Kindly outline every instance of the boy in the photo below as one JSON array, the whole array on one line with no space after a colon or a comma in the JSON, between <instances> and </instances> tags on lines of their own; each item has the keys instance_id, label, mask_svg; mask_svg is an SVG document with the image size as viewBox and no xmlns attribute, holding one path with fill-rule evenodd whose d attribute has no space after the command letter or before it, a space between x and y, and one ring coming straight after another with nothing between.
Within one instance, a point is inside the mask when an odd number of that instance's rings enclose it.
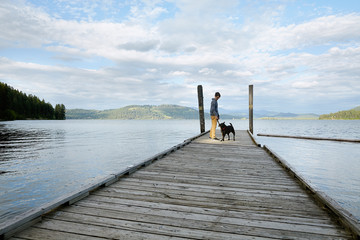
<instances>
[{"instance_id":1,"label":"boy","mask_svg":"<svg viewBox=\"0 0 360 240\"><path fill-rule=\"evenodd\" d=\"M216 92L215 95L214 99L213 97L212 100L210 109L210 113L211 119L212 124L210 132L210 138L212 139L219 140L216 136L215 134L217 122L219 118L218 108L218 104L217 101L221 96L219 92Z\"/></svg>"}]
</instances>

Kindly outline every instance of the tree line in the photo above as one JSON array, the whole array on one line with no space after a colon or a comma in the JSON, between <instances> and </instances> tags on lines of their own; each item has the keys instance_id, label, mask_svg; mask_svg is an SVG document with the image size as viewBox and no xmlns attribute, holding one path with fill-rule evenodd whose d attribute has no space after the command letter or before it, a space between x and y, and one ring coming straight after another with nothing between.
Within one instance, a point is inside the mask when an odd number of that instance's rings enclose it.
<instances>
[{"instance_id":1,"label":"tree line","mask_svg":"<svg viewBox=\"0 0 360 240\"><path fill-rule=\"evenodd\" d=\"M28 95L4 83L0 82L0 120L11 120L34 119L51 119L63 120L66 118L65 113L66 109L63 104L56 104L55 109L50 103L46 103L44 99L42 101L37 97L33 95Z\"/></svg>"},{"instance_id":2,"label":"tree line","mask_svg":"<svg viewBox=\"0 0 360 240\"><path fill-rule=\"evenodd\" d=\"M354 108L349 110L341 111L334 113L320 115L319 119L322 120L324 119L329 120L359 120L360 118L360 106Z\"/></svg>"},{"instance_id":3,"label":"tree line","mask_svg":"<svg viewBox=\"0 0 360 240\"><path fill-rule=\"evenodd\" d=\"M352 109L351 110L341 111L334 113L320 115L319 119L322 120L330 120L328 119L335 120L356 120L360 119L360 110Z\"/></svg>"}]
</instances>

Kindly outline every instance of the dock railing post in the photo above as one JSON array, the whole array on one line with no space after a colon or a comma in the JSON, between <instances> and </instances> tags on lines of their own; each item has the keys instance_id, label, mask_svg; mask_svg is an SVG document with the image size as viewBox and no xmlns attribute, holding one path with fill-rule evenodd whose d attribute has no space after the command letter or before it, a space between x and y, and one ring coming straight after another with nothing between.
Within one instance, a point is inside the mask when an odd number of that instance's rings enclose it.
<instances>
[{"instance_id":1,"label":"dock railing post","mask_svg":"<svg viewBox=\"0 0 360 240\"><path fill-rule=\"evenodd\" d=\"M203 90L202 85L198 85L197 89L198 91L198 97L199 111L200 127L200 129L201 133L205 132L205 123L204 114L203 97Z\"/></svg>"},{"instance_id":2,"label":"dock railing post","mask_svg":"<svg viewBox=\"0 0 360 240\"><path fill-rule=\"evenodd\" d=\"M253 85L249 85L249 129L252 134L253 134Z\"/></svg>"}]
</instances>

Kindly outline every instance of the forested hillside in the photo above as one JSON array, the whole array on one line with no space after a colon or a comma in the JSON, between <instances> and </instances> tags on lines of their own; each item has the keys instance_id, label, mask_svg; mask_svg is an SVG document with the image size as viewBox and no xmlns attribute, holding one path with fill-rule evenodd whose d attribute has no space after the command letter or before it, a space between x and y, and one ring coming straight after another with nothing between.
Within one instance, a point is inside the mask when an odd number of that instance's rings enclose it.
<instances>
[{"instance_id":1,"label":"forested hillside","mask_svg":"<svg viewBox=\"0 0 360 240\"><path fill-rule=\"evenodd\" d=\"M130 105L122 108L102 111L94 110L73 109L67 110L66 115L67 119L196 119L200 116L197 110L191 108L175 105L161 105L157 106L145 105Z\"/></svg>"},{"instance_id":2,"label":"forested hillside","mask_svg":"<svg viewBox=\"0 0 360 240\"><path fill-rule=\"evenodd\" d=\"M320 115L319 119L324 120L328 119L335 120L360 120L360 106L357 107L349 110L341 111L334 113Z\"/></svg>"},{"instance_id":3,"label":"forested hillside","mask_svg":"<svg viewBox=\"0 0 360 240\"><path fill-rule=\"evenodd\" d=\"M147 105L141 106L134 105L128 106L118 109L114 110L107 110L102 113L107 116L108 119L194 119L198 118L199 114L197 110L191 108L175 105L167 105L151 106Z\"/></svg>"},{"instance_id":4,"label":"forested hillside","mask_svg":"<svg viewBox=\"0 0 360 240\"><path fill-rule=\"evenodd\" d=\"M53 106L49 103L46 103L45 100L41 100L37 97L33 95L28 95L19 91L4 83L0 82L0 120L10 120L33 119L65 119L65 112L66 110L64 104L57 104L54 110Z\"/></svg>"}]
</instances>

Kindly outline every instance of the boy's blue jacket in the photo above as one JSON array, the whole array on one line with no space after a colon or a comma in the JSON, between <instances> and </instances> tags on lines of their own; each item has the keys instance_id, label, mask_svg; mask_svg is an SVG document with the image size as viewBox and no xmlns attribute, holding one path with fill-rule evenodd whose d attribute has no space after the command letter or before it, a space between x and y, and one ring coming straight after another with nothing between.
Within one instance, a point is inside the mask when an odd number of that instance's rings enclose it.
<instances>
[{"instance_id":1,"label":"boy's blue jacket","mask_svg":"<svg viewBox=\"0 0 360 240\"><path fill-rule=\"evenodd\" d=\"M212 100L210 110L210 114L211 116L215 116L219 117L218 108L218 104L216 99L214 98L212 98Z\"/></svg>"}]
</instances>

